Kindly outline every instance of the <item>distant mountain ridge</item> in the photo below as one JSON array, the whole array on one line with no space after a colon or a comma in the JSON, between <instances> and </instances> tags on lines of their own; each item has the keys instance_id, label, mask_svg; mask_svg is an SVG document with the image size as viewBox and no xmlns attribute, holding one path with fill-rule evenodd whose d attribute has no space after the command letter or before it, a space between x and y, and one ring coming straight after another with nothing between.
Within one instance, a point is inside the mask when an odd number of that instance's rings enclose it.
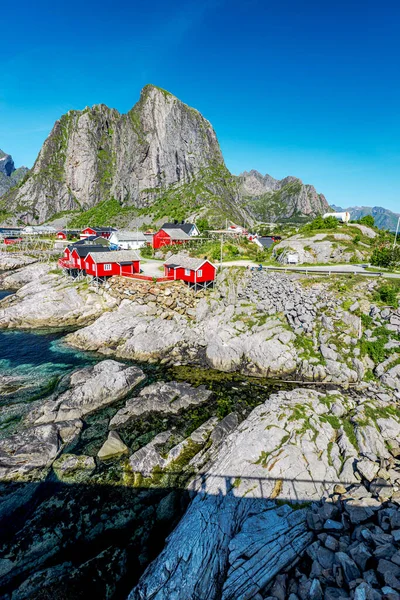
<instances>
[{"instance_id":1,"label":"distant mountain ridge","mask_svg":"<svg viewBox=\"0 0 400 600\"><path fill-rule=\"evenodd\" d=\"M336 211L349 211L352 220L357 220L367 215L373 215L375 222L375 224L378 228L392 230L390 231L395 231L400 213L396 213L382 207L376 207L358 206L346 208L342 208L332 204L332 209Z\"/></svg>"},{"instance_id":2,"label":"distant mountain ridge","mask_svg":"<svg viewBox=\"0 0 400 600\"><path fill-rule=\"evenodd\" d=\"M239 177L241 192L249 207L257 219L266 222L301 222L315 217L329 210L329 204L323 194L318 194L314 186L304 183L298 178L290 176L278 181L268 174L264 175L255 170L242 173Z\"/></svg>"},{"instance_id":3,"label":"distant mountain ridge","mask_svg":"<svg viewBox=\"0 0 400 600\"><path fill-rule=\"evenodd\" d=\"M16 170L12 156L0 150L0 197L2 196L9 190L20 182L30 170L25 167L21 167Z\"/></svg>"}]
</instances>

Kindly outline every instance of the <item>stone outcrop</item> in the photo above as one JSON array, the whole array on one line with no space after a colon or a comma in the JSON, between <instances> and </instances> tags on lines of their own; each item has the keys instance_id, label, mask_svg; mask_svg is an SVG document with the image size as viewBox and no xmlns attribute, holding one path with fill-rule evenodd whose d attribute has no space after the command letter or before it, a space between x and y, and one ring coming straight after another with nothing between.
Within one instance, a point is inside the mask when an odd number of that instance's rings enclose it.
<instances>
[{"instance_id":1,"label":"stone outcrop","mask_svg":"<svg viewBox=\"0 0 400 600\"><path fill-rule=\"evenodd\" d=\"M122 426L130 420L149 413L158 414L175 414L193 405L198 405L207 401L211 397L211 392L207 390L202 386L195 388L186 383L169 382L171 383L158 382L146 387L142 390L137 397L129 399L124 408L120 409L110 421L110 429L116 429Z\"/></svg>"},{"instance_id":2,"label":"stone outcrop","mask_svg":"<svg viewBox=\"0 0 400 600\"><path fill-rule=\"evenodd\" d=\"M36 262L35 259L28 256L21 255L15 256L12 253L2 252L0 254L0 271L13 271L21 268ZM0 275L0 285L3 289L8 287L12 287L11 285L7 286L2 283L7 279L4 275Z\"/></svg>"},{"instance_id":3,"label":"stone outcrop","mask_svg":"<svg viewBox=\"0 0 400 600\"><path fill-rule=\"evenodd\" d=\"M113 277L110 282L106 287L107 292L120 301L127 299L151 309L152 313L155 316L167 319L171 319L174 315L179 314L184 315L189 318L193 318L197 315L195 309L200 299L205 296L205 292L199 291L195 296L192 290L179 281L158 285L151 282L141 282L119 277Z\"/></svg>"},{"instance_id":4,"label":"stone outcrop","mask_svg":"<svg viewBox=\"0 0 400 600\"><path fill-rule=\"evenodd\" d=\"M60 394L56 399L47 401L27 415L24 423L35 425L60 422L83 418L87 415L122 398L128 394L146 378L141 369L135 366L128 367L124 364L111 360L104 360L91 367L84 368L74 372L70 377L68 390Z\"/></svg>"},{"instance_id":5,"label":"stone outcrop","mask_svg":"<svg viewBox=\"0 0 400 600\"><path fill-rule=\"evenodd\" d=\"M309 237L305 237L300 234L294 235L287 239L280 242L274 246L274 255L278 258L284 251L298 254L298 263L347 263L357 261L362 261L369 257L370 251L370 247L354 246L352 236L342 233L319 233Z\"/></svg>"},{"instance_id":6,"label":"stone outcrop","mask_svg":"<svg viewBox=\"0 0 400 600\"><path fill-rule=\"evenodd\" d=\"M240 174L239 179L243 193L257 219L266 222L272 222L293 219L297 220L299 216L311 218L329 211L329 205L325 198L322 194L318 194L312 185L304 184L300 179L290 176L278 181L269 175L262 176L259 172L253 170Z\"/></svg>"},{"instance_id":7,"label":"stone outcrop","mask_svg":"<svg viewBox=\"0 0 400 600\"><path fill-rule=\"evenodd\" d=\"M94 289L88 289L87 285L61 279L58 274L52 274L49 266L36 263L2 278L0 285L12 289L23 285L15 294L4 299L0 309L0 328L18 328L25 329L49 327L64 327L91 322L105 311L115 307L117 303L114 298L106 294L99 296Z\"/></svg>"},{"instance_id":8,"label":"stone outcrop","mask_svg":"<svg viewBox=\"0 0 400 600\"><path fill-rule=\"evenodd\" d=\"M373 414L392 414L391 400L378 400L373 389L363 397L352 398L335 391L324 394L312 390L298 389L272 395L264 404L258 407L225 439L211 463L191 484L194 498L180 524L168 539L164 551L146 571L130 596L130 600L205 598L243 599L254 598L288 598L301 583L308 589L298 597L307 599L315 578L322 587L354 589L363 582L371 584L367 576L360 576L360 541L367 540L366 550L380 559L389 560L398 549L393 544L394 537L385 533L390 527L390 519L397 524L400 500L400 464L397 450L388 451L400 426L399 414L389 423L385 417L376 429ZM392 577L396 568L383 562L378 570L380 585L400 586ZM293 510L287 505L277 507L273 500L292 503L314 502L330 495L333 500L311 505L311 510ZM305 548L312 562L311 574L308 560L301 570L285 575L304 553ZM396 503L388 514L383 510L377 524L374 520L381 504L390 499ZM137 468L144 467L144 457L133 456ZM393 548L374 550L384 544L392 544ZM311 545L316 531L319 540ZM358 524L369 522L364 529ZM278 594L281 583L285 588ZM367 461L376 467L369 468Z\"/></svg>"}]
</instances>

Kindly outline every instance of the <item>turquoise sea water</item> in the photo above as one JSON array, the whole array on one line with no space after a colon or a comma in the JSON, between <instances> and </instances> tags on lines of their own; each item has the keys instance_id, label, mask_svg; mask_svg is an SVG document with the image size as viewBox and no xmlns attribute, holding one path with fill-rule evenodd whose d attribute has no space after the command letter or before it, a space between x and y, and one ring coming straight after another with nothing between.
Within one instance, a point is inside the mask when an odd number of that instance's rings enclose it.
<instances>
[{"instance_id":1,"label":"turquoise sea water","mask_svg":"<svg viewBox=\"0 0 400 600\"><path fill-rule=\"evenodd\" d=\"M64 333L44 331L40 332L30 332L5 330L0 332L0 437L14 433L22 417L29 410L35 400L48 396L64 377L74 370L96 362L99 358L92 354L80 352L63 344ZM0 300L11 292L0 291Z\"/></svg>"}]
</instances>

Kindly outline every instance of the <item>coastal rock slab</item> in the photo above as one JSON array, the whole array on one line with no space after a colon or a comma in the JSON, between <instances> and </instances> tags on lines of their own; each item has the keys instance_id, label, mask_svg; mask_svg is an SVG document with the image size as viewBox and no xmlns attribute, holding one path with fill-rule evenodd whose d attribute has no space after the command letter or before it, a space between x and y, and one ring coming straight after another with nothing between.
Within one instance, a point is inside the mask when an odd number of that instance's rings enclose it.
<instances>
[{"instance_id":1,"label":"coastal rock slab","mask_svg":"<svg viewBox=\"0 0 400 600\"><path fill-rule=\"evenodd\" d=\"M46 474L48 469L60 450L61 444L57 426L52 424L34 427L4 439L0 440L0 479L3 481L28 481L36 479L40 479Z\"/></svg>"},{"instance_id":2,"label":"coastal rock slab","mask_svg":"<svg viewBox=\"0 0 400 600\"><path fill-rule=\"evenodd\" d=\"M89 477L97 467L93 457L90 456L69 454L62 454L53 464L53 469L59 479L63 481L78 483L83 481Z\"/></svg>"},{"instance_id":3,"label":"coastal rock slab","mask_svg":"<svg viewBox=\"0 0 400 600\"><path fill-rule=\"evenodd\" d=\"M148 413L175 414L192 405L198 405L207 401L212 393L203 386L194 387L186 383L169 382L171 383L158 382L146 387L142 390L136 398L132 398L128 400L124 408L120 409L111 420L109 425L110 429L115 429L122 426L130 420L141 416Z\"/></svg>"},{"instance_id":4,"label":"coastal rock slab","mask_svg":"<svg viewBox=\"0 0 400 600\"><path fill-rule=\"evenodd\" d=\"M273 502L262 499L240 499L224 491L219 495L206 496L200 493L193 501L185 516L174 532L167 546L156 561L146 570L139 583L129 596L129 600L186 600L190 598L199 598L231 600L243 600L252 598L270 582L275 575L292 564L311 541L313 536L307 530L304 510L294 511L287 506L276 507ZM170 554L172 538L174 543L174 553Z\"/></svg>"},{"instance_id":5,"label":"coastal rock slab","mask_svg":"<svg viewBox=\"0 0 400 600\"><path fill-rule=\"evenodd\" d=\"M116 300L104 294L101 296L90 290L78 284L64 280L52 273L38 279L34 277L31 282L24 285L12 296L5 307L0 310L0 328L14 328L27 329L49 327L63 327L80 324L86 324L102 314L106 310L116 306ZM36 264L31 266L34 273L36 268Z\"/></svg>"},{"instance_id":6,"label":"coastal rock slab","mask_svg":"<svg viewBox=\"0 0 400 600\"><path fill-rule=\"evenodd\" d=\"M68 421L81 418L124 397L145 379L145 375L141 369L135 366L129 367L113 360L104 360L92 367L88 367L75 372L71 375L69 389L53 400L47 401L27 415L26 423L35 425L46 423Z\"/></svg>"}]
</instances>

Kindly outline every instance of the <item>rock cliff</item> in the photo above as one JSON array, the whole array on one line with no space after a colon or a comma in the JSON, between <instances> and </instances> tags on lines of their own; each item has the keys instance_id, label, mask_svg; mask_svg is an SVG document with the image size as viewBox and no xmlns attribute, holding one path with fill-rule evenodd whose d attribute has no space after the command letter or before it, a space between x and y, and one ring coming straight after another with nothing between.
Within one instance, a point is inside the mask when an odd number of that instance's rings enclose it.
<instances>
[{"instance_id":1,"label":"rock cliff","mask_svg":"<svg viewBox=\"0 0 400 600\"><path fill-rule=\"evenodd\" d=\"M10 189L18 184L25 176L29 170L25 167L15 168L15 165L11 155L7 154L0 150L0 197L4 195Z\"/></svg>"},{"instance_id":2,"label":"rock cliff","mask_svg":"<svg viewBox=\"0 0 400 600\"><path fill-rule=\"evenodd\" d=\"M255 170L241 174L239 178L242 194L257 219L265 222L286 221L300 222L312 218L329 210L329 205L323 195L318 193L312 185L304 184L300 179L290 176L278 181L268 174L264 176Z\"/></svg>"},{"instance_id":3,"label":"rock cliff","mask_svg":"<svg viewBox=\"0 0 400 600\"><path fill-rule=\"evenodd\" d=\"M228 203L235 201L235 187L225 166L215 133L210 123L196 110L186 105L171 94L152 85L148 85L142 90L139 102L125 115L102 104L81 111L71 110L57 121L40 152L29 177L21 188L12 192L7 198L7 203L31 220L37 217L41 222L57 212L76 209L88 209L108 198L113 198L122 204L142 208L153 204L173 186L179 187L183 205L186 201L191 209L197 204L201 205L205 193L223 195ZM192 185L195 180L200 182L195 190Z\"/></svg>"}]
</instances>

